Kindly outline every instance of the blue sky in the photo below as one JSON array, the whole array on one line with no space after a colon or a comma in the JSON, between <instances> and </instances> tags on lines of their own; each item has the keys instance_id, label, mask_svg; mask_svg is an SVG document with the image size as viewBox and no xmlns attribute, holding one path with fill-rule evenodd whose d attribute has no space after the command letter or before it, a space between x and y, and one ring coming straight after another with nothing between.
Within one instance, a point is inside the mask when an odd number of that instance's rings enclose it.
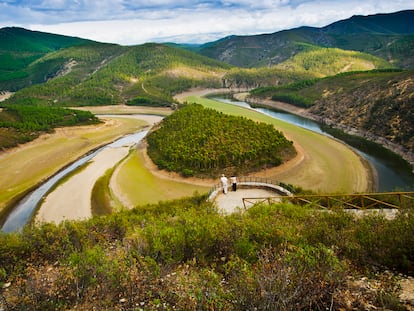
<instances>
[{"instance_id":1,"label":"blue sky","mask_svg":"<svg viewBox=\"0 0 414 311\"><path fill-rule=\"evenodd\" d=\"M201 43L217 40L228 35L245 35L267 33L303 26L321 27L338 20L349 18L353 15L367 15L379 13L387 13L414 8L414 0L252 0L195 1L179 0L174 1L164 0L134 1L130 0L0 0L0 27L17 26L29 29L74 36L100 41L130 45L151 42Z\"/></svg>"}]
</instances>

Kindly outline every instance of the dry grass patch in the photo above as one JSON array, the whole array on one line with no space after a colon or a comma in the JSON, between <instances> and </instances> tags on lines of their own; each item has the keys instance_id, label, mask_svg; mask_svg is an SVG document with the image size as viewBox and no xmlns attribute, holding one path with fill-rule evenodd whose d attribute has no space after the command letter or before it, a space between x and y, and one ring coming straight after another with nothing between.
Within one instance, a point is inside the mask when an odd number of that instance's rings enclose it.
<instances>
[{"instance_id":1,"label":"dry grass patch","mask_svg":"<svg viewBox=\"0 0 414 311\"><path fill-rule=\"evenodd\" d=\"M0 183L0 211L16 196L22 193L51 176L64 167L78 158L101 145L108 143L126 134L135 132L147 124L143 121L134 119L120 118L105 118L105 123L93 126L83 126L59 128L52 134L46 134L31 142L9 150L4 152L0 153L0 170L1 174Z\"/></svg>"},{"instance_id":2,"label":"dry grass patch","mask_svg":"<svg viewBox=\"0 0 414 311\"><path fill-rule=\"evenodd\" d=\"M211 188L207 186L201 186L178 180L177 181L170 179L159 177L153 174L145 165L145 161L141 150L134 150L129 156L118 168L112 178L111 185L113 193L129 208L139 205L151 203L156 203L163 200L170 200L193 195L194 192L205 193Z\"/></svg>"},{"instance_id":3,"label":"dry grass patch","mask_svg":"<svg viewBox=\"0 0 414 311\"><path fill-rule=\"evenodd\" d=\"M154 115L165 116L171 114L172 110L170 108L160 107L145 107L137 106L115 105L108 106L104 106L76 107L72 108L73 109L83 110L92 112L92 113L97 115L108 114L124 115L137 114L141 114Z\"/></svg>"}]
</instances>

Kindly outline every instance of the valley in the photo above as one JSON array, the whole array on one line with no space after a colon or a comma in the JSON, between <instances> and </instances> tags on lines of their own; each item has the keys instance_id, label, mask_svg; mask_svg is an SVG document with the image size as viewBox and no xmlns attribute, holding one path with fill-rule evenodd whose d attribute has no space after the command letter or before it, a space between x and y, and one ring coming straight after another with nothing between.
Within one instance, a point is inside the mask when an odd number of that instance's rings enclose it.
<instances>
[{"instance_id":1,"label":"valley","mask_svg":"<svg viewBox=\"0 0 414 311\"><path fill-rule=\"evenodd\" d=\"M0 28L0 273L0 310L310 310L411 310L413 305L412 279L414 263L412 234L414 226L412 169L414 149L414 10L352 17L321 27L303 27L256 35L233 35L202 44L148 43L125 46L10 27ZM238 209L225 200L224 207L207 199L210 190L219 183L221 174L240 177L236 195L243 196L242 177L269 179L293 193L292 200L270 201L263 197L245 209ZM281 117L269 109L286 110L318 121L316 132ZM347 207L357 208L354 199L364 208L403 201L389 219L375 209L360 213L348 213ZM392 196L382 193L359 196L349 195L346 202L334 199L346 193L354 195L378 190L395 191ZM209 95L224 93L246 102L236 104ZM384 174L375 161L385 156L382 164L391 174ZM301 196L309 198L304 205L295 199ZM248 194L266 196L270 193L255 191Z\"/></svg>"},{"instance_id":2,"label":"valley","mask_svg":"<svg viewBox=\"0 0 414 311\"><path fill-rule=\"evenodd\" d=\"M347 98L355 104L355 97L366 102L370 98L383 103L395 100L405 103L410 100L412 71L402 71L383 59L361 52L343 50L334 46L318 46L300 36L292 38L283 32L267 36L247 37L240 41L237 37L229 38L227 44L234 47L233 40L242 42L265 39L265 44L282 37L292 43L296 52L289 58L281 57L275 66L242 68L216 60L173 46L152 43L128 47L84 41L62 40L69 45L50 52L43 52L27 70L44 70L43 75L48 76L48 80L18 89L10 98L5 98L3 116L7 123L14 108L27 105L66 107L71 106L80 110L103 114L115 113L128 114L138 112L151 114L170 113L186 102L198 102L222 112L239 115L273 124L295 143L295 147L302 158L290 161L297 163L285 171L280 168L255 174L267 175L315 192L360 192L376 189L375 173L346 147L331 140L296 129L292 126L244 111L212 103L199 97L213 91L237 92L248 91L246 100L250 102L260 102L272 105L279 100L296 105L299 112L342 129L364 127L366 133L382 128L376 123L381 119L364 114L367 106L349 108L350 114L334 114L339 108L335 101L341 97L341 112L348 105ZM385 108L393 114L387 114L394 132L377 132L375 137L382 137L403 148L411 149L411 107L404 103L400 108ZM43 175L27 185L18 178L13 177L22 189L4 192L3 207L13 198L47 177ZM43 34L32 33L19 29L7 29L8 35L14 31L33 40L44 40ZM128 174L117 168L117 176L123 176L120 181L127 187ZM133 206L142 202L137 198L146 194L123 200ZM129 157L126 166L138 167L137 157ZM5 128L5 140L18 134ZM13 79L2 82L0 78L0 88L5 89ZM26 139L32 139L43 132L34 134L33 130ZM207 50L220 47L210 43ZM365 117L370 117L369 125L364 125ZM200 91L187 93L192 88ZM20 70L26 70L20 62ZM12 93L3 92L8 97ZM356 118L357 110L361 116ZM157 194L150 197L157 199Z\"/></svg>"}]
</instances>

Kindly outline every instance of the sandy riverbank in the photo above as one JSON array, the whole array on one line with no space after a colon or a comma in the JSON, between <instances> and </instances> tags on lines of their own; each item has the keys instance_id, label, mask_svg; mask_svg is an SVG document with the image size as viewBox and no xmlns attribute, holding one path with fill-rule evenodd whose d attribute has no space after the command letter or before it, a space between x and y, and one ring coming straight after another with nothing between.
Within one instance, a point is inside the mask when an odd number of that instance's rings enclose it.
<instances>
[{"instance_id":1,"label":"sandy riverbank","mask_svg":"<svg viewBox=\"0 0 414 311\"><path fill-rule=\"evenodd\" d=\"M69 164L81 157L85 154L126 134L136 132L146 124L144 121L130 119L112 118L103 118L104 122L97 125L80 126L57 128L54 133L43 134L38 138L30 142L0 152L0 210L4 211L7 206L17 197L40 184Z\"/></svg>"},{"instance_id":2,"label":"sandy riverbank","mask_svg":"<svg viewBox=\"0 0 414 311\"><path fill-rule=\"evenodd\" d=\"M108 148L104 150L91 160L85 169L69 179L63 184L59 186L45 198L36 216L36 222L51 222L58 223L65 220L80 220L92 217L91 208L91 195L93 187L98 178L102 175L115 164L123 159L129 153L129 146L116 148Z\"/></svg>"},{"instance_id":3,"label":"sandy riverbank","mask_svg":"<svg viewBox=\"0 0 414 311\"><path fill-rule=\"evenodd\" d=\"M91 196L93 188L97 180L109 169L113 167L124 158L128 155L130 148L133 144L117 147L113 147L107 148L98 154L98 155L88 162L88 165L77 174L73 176L50 193L45 198L37 213L36 218L36 222L53 222L58 223L65 220L78 220L92 217L91 208ZM132 115L128 116L118 116L118 118L130 118L141 120L147 122L150 126L160 121L162 117L151 115Z\"/></svg>"}]
</instances>

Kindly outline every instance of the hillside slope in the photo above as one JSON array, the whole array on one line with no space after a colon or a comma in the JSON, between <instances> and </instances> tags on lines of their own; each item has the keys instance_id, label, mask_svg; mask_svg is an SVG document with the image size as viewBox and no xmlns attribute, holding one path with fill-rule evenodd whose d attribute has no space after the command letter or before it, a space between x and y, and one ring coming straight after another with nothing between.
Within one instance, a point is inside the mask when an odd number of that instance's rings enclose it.
<instances>
[{"instance_id":1,"label":"hillside slope","mask_svg":"<svg viewBox=\"0 0 414 311\"><path fill-rule=\"evenodd\" d=\"M387 14L380 14L368 16L354 16L348 19L339 21L322 28L304 27L267 34L248 36L230 36L217 41L205 44L197 48L198 53L238 66L245 67L271 66L282 62L301 52L301 44L305 43L323 47L333 47L348 50L353 50L371 54L375 56L383 58L398 67L407 68L414 68L414 31L412 21L414 17L414 11L410 10Z\"/></svg>"},{"instance_id":2,"label":"hillside slope","mask_svg":"<svg viewBox=\"0 0 414 311\"><path fill-rule=\"evenodd\" d=\"M0 90L15 90L34 83L44 82L59 71L62 63L50 60L34 66L35 62L47 54L68 47L91 43L92 41L84 39L28 30L22 28L12 27L0 28Z\"/></svg>"},{"instance_id":3,"label":"hillside slope","mask_svg":"<svg viewBox=\"0 0 414 311\"><path fill-rule=\"evenodd\" d=\"M332 86L324 88L324 96L317 100L310 111L324 119L332 120L334 124L340 124L365 131L384 138L405 148L414 154L414 71L391 75L378 75L366 73L362 73L353 75L349 82L350 87L346 90L339 88L337 89Z\"/></svg>"},{"instance_id":4,"label":"hillside slope","mask_svg":"<svg viewBox=\"0 0 414 311\"><path fill-rule=\"evenodd\" d=\"M254 97L263 99L267 98L276 101L283 101L306 108L308 112L315 116L322 122L350 131L386 145L390 143L400 146L402 150L394 150L405 154L414 164L414 71L389 71L356 72L337 75L337 76L320 79L304 81L292 85L257 89L251 92L252 101ZM395 146L388 145L392 150Z\"/></svg>"},{"instance_id":5,"label":"hillside slope","mask_svg":"<svg viewBox=\"0 0 414 311\"><path fill-rule=\"evenodd\" d=\"M176 93L194 86L215 87L222 87L222 77L231 66L188 51L160 44L146 44L138 46L128 47L97 43L91 43L83 46L72 47L51 53L40 59L35 63L54 62L62 64L59 73L45 83L38 84L22 89L15 94L8 102L13 103L31 103L66 106L122 104L139 105L169 105L173 102L172 95Z\"/></svg>"}]
</instances>

